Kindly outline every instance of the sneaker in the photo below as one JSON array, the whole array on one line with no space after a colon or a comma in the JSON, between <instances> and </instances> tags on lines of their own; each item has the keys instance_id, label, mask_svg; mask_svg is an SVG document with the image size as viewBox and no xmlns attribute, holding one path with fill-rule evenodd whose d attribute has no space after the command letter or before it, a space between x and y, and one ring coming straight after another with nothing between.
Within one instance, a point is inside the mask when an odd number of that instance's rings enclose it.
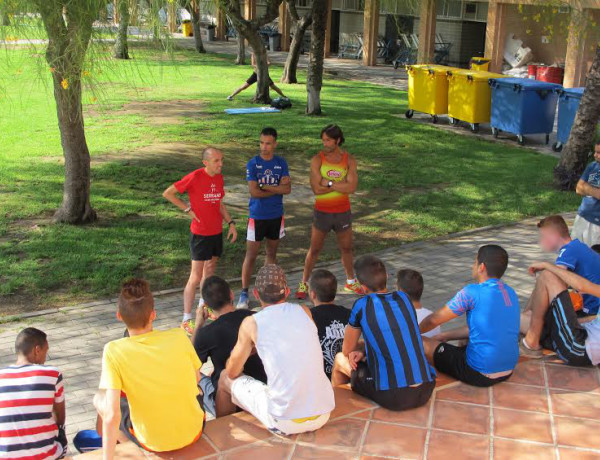
<instances>
[{"instance_id":1,"label":"sneaker","mask_svg":"<svg viewBox=\"0 0 600 460\"><path fill-rule=\"evenodd\" d=\"M230 95L229 97L228 95L226 99L229 101L233 101L234 97L233 99L233 96Z\"/></svg>"},{"instance_id":2,"label":"sneaker","mask_svg":"<svg viewBox=\"0 0 600 460\"><path fill-rule=\"evenodd\" d=\"M297 292L295 294L296 299L300 300L304 300L307 298L309 289L308 285L304 282L300 282L299 285Z\"/></svg>"},{"instance_id":3,"label":"sneaker","mask_svg":"<svg viewBox=\"0 0 600 460\"><path fill-rule=\"evenodd\" d=\"M539 359L543 357L543 348L537 349L533 349L528 346L525 341L524 336L519 342L519 348L520 356L527 357L533 359Z\"/></svg>"},{"instance_id":4,"label":"sneaker","mask_svg":"<svg viewBox=\"0 0 600 460\"><path fill-rule=\"evenodd\" d=\"M249 307L249 296L248 291L242 290L237 304L236 309L248 309Z\"/></svg>"},{"instance_id":5,"label":"sneaker","mask_svg":"<svg viewBox=\"0 0 600 460\"><path fill-rule=\"evenodd\" d=\"M364 289L360 283L361 282L355 281L351 284L347 283L345 285L345 290L348 292L353 292L354 294L361 295L365 295L365 293Z\"/></svg>"},{"instance_id":6,"label":"sneaker","mask_svg":"<svg viewBox=\"0 0 600 460\"><path fill-rule=\"evenodd\" d=\"M195 328L195 321L192 319L188 319L181 322L181 328L185 331L187 335L191 337Z\"/></svg>"}]
</instances>

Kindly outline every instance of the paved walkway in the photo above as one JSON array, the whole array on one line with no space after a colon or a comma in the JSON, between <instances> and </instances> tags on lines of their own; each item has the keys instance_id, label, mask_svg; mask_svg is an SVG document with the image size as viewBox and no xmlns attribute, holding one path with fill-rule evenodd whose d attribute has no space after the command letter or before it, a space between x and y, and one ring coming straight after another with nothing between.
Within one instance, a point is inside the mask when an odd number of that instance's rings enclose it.
<instances>
[{"instance_id":1,"label":"paved walkway","mask_svg":"<svg viewBox=\"0 0 600 460\"><path fill-rule=\"evenodd\" d=\"M103 345L107 342L121 337L124 329L115 317L115 299L108 301L102 301L20 321L2 325L0 331L0 365L4 366L13 363L13 345L16 333L22 328L29 325L41 328L48 333L51 346L48 363L59 367L64 374L66 384L68 424L67 429L70 438L79 430L94 427L95 414L92 404L92 397L98 385ZM389 266L391 288L396 268L409 267L422 271L425 279L424 305L433 309L439 308L460 288L469 281L471 266L477 247L486 243L499 243L509 250L511 264L506 276L507 282L515 288L523 301L532 289L533 281L525 272L529 262L549 257L541 255L537 246L535 222L531 219L513 226L491 229L485 229L441 240L409 244L377 253ZM182 297L180 292L167 292L157 296L156 308L158 312L156 327L160 329L179 326L182 308ZM350 308L356 297L340 293L339 302ZM340 281L344 276L340 263L335 263L328 266L337 276ZM299 281L300 270L288 274L290 285L295 287Z\"/></svg>"}]
</instances>

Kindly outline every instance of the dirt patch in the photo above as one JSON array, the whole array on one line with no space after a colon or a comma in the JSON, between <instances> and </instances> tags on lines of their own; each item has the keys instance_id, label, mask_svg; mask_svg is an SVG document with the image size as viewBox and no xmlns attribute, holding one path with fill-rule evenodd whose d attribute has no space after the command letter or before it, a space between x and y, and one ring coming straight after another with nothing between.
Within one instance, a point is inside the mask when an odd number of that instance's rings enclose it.
<instances>
[{"instance_id":1,"label":"dirt patch","mask_svg":"<svg viewBox=\"0 0 600 460\"><path fill-rule=\"evenodd\" d=\"M183 124L186 118L195 118L207 116L204 112L206 105L203 101L197 100L169 100L167 101L142 101L127 103L119 110L113 113L120 115L137 115L145 117L149 123L157 125L170 124Z\"/></svg>"}]
</instances>

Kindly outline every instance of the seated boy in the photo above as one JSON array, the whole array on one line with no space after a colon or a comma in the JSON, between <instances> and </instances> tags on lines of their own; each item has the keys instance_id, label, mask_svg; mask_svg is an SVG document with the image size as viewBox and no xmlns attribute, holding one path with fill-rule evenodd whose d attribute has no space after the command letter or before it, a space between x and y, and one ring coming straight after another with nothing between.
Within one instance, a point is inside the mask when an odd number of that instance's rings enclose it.
<instances>
[{"instance_id":1,"label":"seated boy","mask_svg":"<svg viewBox=\"0 0 600 460\"><path fill-rule=\"evenodd\" d=\"M361 395L372 400L384 408L397 411L415 408L424 405L429 399L435 387L435 371L426 361L415 311L406 295L401 292L387 292L387 273L384 263L374 256L363 256L355 262L355 271L359 281L367 292L365 296L355 302L345 334L342 353L337 354L331 381L334 386L350 382L352 390ZM364 350L359 341L362 332L364 339Z\"/></svg>"},{"instance_id":2,"label":"seated boy","mask_svg":"<svg viewBox=\"0 0 600 460\"><path fill-rule=\"evenodd\" d=\"M328 270L320 269L314 271L310 279L309 286L309 297L315 307L311 309L311 313L317 328L324 360L324 370L330 380L336 354L341 352L344 335L344 331L350 316L350 311L346 308L342 306L334 304L337 291L337 278Z\"/></svg>"},{"instance_id":3,"label":"seated boy","mask_svg":"<svg viewBox=\"0 0 600 460\"><path fill-rule=\"evenodd\" d=\"M211 276L204 281L202 289L203 306L197 309L195 327L192 338L192 342L201 362L205 363L210 357L214 369L211 377L201 376L200 386L203 391L203 408L211 413L218 416L229 415L229 411L215 406L215 396L218 389L218 383L220 375L224 368L233 348L237 341L239 328L243 320L255 312L245 309L236 309L233 304L234 295L228 283L223 279L217 276ZM244 373L266 384L266 375L261 361L258 355L254 354L248 358L244 368ZM207 318L213 319L212 323L205 325Z\"/></svg>"},{"instance_id":4,"label":"seated boy","mask_svg":"<svg viewBox=\"0 0 600 460\"><path fill-rule=\"evenodd\" d=\"M17 357L16 364L0 370L0 443L0 458L23 459L61 459L66 453L68 444L64 429L65 419L65 402L62 373L54 367L44 365L49 348L46 334L38 329L29 327L24 329L17 335L15 346Z\"/></svg>"},{"instance_id":5,"label":"seated boy","mask_svg":"<svg viewBox=\"0 0 600 460\"><path fill-rule=\"evenodd\" d=\"M180 449L197 441L202 433L205 416L197 397L201 363L185 332L179 328L163 331L153 330L153 322L156 317L153 298L147 281L135 279L124 284L118 300L117 318L125 323L129 336L107 343L104 348L102 370L99 386L100 390L94 399L94 404L102 420L103 445L105 458L113 459L119 429L131 440L147 450L158 452ZM122 398L122 391L127 396Z\"/></svg>"},{"instance_id":6,"label":"seated boy","mask_svg":"<svg viewBox=\"0 0 600 460\"><path fill-rule=\"evenodd\" d=\"M460 347L427 338L423 340L428 360L435 365L437 370L473 386L487 387L506 380L511 376L519 356L518 341L520 318L519 300L514 290L500 279L505 272L508 265L508 253L501 247L494 244L480 247L473 265L472 274L477 283L468 285L456 294L448 304L423 320L420 325L421 332L425 333L440 325L466 313L468 328L468 345Z\"/></svg>"},{"instance_id":7,"label":"seated boy","mask_svg":"<svg viewBox=\"0 0 600 460\"><path fill-rule=\"evenodd\" d=\"M397 276L397 289L405 293L411 301L415 309L418 323L419 323L426 317L433 313L431 310L422 307L421 300L424 287L424 281L422 276L418 271L410 269L403 269L398 271ZM440 327L437 327L423 335L430 338L438 335L441 331Z\"/></svg>"}]
</instances>

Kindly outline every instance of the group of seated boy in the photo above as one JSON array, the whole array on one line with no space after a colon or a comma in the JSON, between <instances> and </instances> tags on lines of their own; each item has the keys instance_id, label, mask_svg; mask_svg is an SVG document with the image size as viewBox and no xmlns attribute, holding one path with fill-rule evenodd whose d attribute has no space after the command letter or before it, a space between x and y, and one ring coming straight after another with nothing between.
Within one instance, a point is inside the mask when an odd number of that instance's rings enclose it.
<instances>
[{"instance_id":1,"label":"group of seated boy","mask_svg":"<svg viewBox=\"0 0 600 460\"><path fill-rule=\"evenodd\" d=\"M397 272L396 289L388 291L388 272L383 261L369 254L355 261L355 271L367 294L355 301L351 310L335 304L337 281L332 272L317 269L309 282L313 309L287 301L290 291L284 271L277 265L264 265L257 274L253 293L261 307L258 312L233 307L234 295L227 281L213 275L202 286L203 306L199 308L191 342L182 329L153 330L157 314L148 282L137 278L124 284L118 299L117 317L127 326L126 337L105 344L99 390L94 399L105 458L113 458L117 443L130 440L146 450L157 452L178 450L192 444L202 436L207 412L218 418L244 409L278 437L317 430L326 424L335 406L333 386L349 383L352 390L389 410L400 411L425 405L435 388L436 370L471 385L487 387L511 378L520 354L533 358L542 357L542 348L551 349L568 365L587 366L600 364L600 320L593 321L600 305L600 255L577 239L572 240L562 216L549 216L538 223L541 247L546 251L559 253L555 263L535 263L528 270L538 278L524 312L520 311L518 295L502 279L510 261L507 251L495 244L479 247L472 266L473 283L462 288L446 305L433 313L422 307L423 277L415 270L404 269ZM16 340L17 364L0 371L0 431L11 434L0 438L0 449L14 458L60 458L66 450L64 397L61 372L44 364L49 346L45 334L35 328L21 330ZM466 314L466 327L441 331L439 326ZM203 375L200 367L210 359L213 367L212 375Z\"/></svg>"}]
</instances>

